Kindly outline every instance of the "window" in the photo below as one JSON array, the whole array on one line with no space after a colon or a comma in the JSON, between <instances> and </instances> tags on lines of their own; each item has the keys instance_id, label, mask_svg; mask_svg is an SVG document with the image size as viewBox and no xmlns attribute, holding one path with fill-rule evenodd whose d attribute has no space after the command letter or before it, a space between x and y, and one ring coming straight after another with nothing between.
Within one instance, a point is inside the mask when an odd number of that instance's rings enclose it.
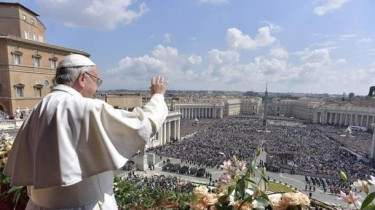
<instances>
[{"instance_id":1,"label":"window","mask_svg":"<svg viewBox=\"0 0 375 210\"><path fill-rule=\"evenodd\" d=\"M36 82L38 83L35 85L34 84L34 88L36 91L36 97L42 97L42 90L43 86L44 85L40 84L40 82Z\"/></svg>"},{"instance_id":2,"label":"window","mask_svg":"<svg viewBox=\"0 0 375 210\"><path fill-rule=\"evenodd\" d=\"M24 86L26 85L19 83L15 85L14 86L16 90L16 96L19 97L23 97L24 95Z\"/></svg>"},{"instance_id":3,"label":"window","mask_svg":"<svg viewBox=\"0 0 375 210\"><path fill-rule=\"evenodd\" d=\"M50 60L50 65L51 69L56 69L57 65L57 61L58 59L55 55L55 53L51 53L51 58L49 58Z\"/></svg>"},{"instance_id":4,"label":"window","mask_svg":"<svg viewBox=\"0 0 375 210\"><path fill-rule=\"evenodd\" d=\"M34 24L34 19L31 19L30 21L33 26Z\"/></svg>"},{"instance_id":5,"label":"window","mask_svg":"<svg viewBox=\"0 0 375 210\"><path fill-rule=\"evenodd\" d=\"M13 64L16 65L20 65L21 63L21 55L19 54L13 54Z\"/></svg>"},{"instance_id":6,"label":"window","mask_svg":"<svg viewBox=\"0 0 375 210\"><path fill-rule=\"evenodd\" d=\"M40 67L40 63L41 59L40 57L35 57L33 58L34 62L34 67Z\"/></svg>"},{"instance_id":7,"label":"window","mask_svg":"<svg viewBox=\"0 0 375 210\"><path fill-rule=\"evenodd\" d=\"M24 20L26 20L26 16L24 15L22 15L22 20L26 21Z\"/></svg>"},{"instance_id":8,"label":"window","mask_svg":"<svg viewBox=\"0 0 375 210\"><path fill-rule=\"evenodd\" d=\"M23 97L23 88L21 87L17 87L17 97Z\"/></svg>"},{"instance_id":9,"label":"window","mask_svg":"<svg viewBox=\"0 0 375 210\"><path fill-rule=\"evenodd\" d=\"M55 60L50 60L51 64L51 69L56 69L57 65L57 61Z\"/></svg>"},{"instance_id":10,"label":"window","mask_svg":"<svg viewBox=\"0 0 375 210\"><path fill-rule=\"evenodd\" d=\"M33 40L36 41L37 41L37 35L35 34L33 34Z\"/></svg>"},{"instance_id":11,"label":"window","mask_svg":"<svg viewBox=\"0 0 375 210\"><path fill-rule=\"evenodd\" d=\"M40 67L41 65L41 60L42 56L38 54L38 50L36 50L38 49L34 50L34 54L32 55L33 59L33 66L36 67Z\"/></svg>"},{"instance_id":12,"label":"window","mask_svg":"<svg viewBox=\"0 0 375 210\"><path fill-rule=\"evenodd\" d=\"M20 50L19 52L19 48L18 46L14 46L13 51L14 52L11 52L13 59L13 64L16 65L20 65L21 63L21 57L23 53Z\"/></svg>"},{"instance_id":13,"label":"window","mask_svg":"<svg viewBox=\"0 0 375 210\"><path fill-rule=\"evenodd\" d=\"M24 32L24 37L25 39L29 39L29 32L25 31Z\"/></svg>"}]
</instances>

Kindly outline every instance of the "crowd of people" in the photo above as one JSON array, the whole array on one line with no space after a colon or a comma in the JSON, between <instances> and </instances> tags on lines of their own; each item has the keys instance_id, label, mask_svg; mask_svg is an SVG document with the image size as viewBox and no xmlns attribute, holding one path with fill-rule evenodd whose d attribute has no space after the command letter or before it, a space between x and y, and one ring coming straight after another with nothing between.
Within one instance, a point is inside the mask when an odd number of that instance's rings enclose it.
<instances>
[{"instance_id":1,"label":"crowd of people","mask_svg":"<svg viewBox=\"0 0 375 210\"><path fill-rule=\"evenodd\" d=\"M324 193L328 193L338 195L340 194L340 191L347 193L351 190L355 191L356 193L357 189L353 187L352 188L353 181L347 180L349 181L343 181L342 179L338 178L326 178L318 177L310 176L312 177L306 176L305 175L305 180L306 184L305 187L305 191L314 191L317 189L315 188L320 188Z\"/></svg>"},{"instance_id":2,"label":"crowd of people","mask_svg":"<svg viewBox=\"0 0 375 210\"><path fill-rule=\"evenodd\" d=\"M199 130L195 135L171 145L160 147L155 149L156 154L163 156L178 158L190 164L196 165L200 167L217 168L226 160L230 159L235 155L238 159L245 160L250 160L253 158L254 152L260 145L260 141L250 138L252 133L255 132L254 128L250 127L248 119L226 118L216 122L215 123L203 130ZM181 131L186 128L181 127Z\"/></svg>"},{"instance_id":3,"label":"crowd of people","mask_svg":"<svg viewBox=\"0 0 375 210\"><path fill-rule=\"evenodd\" d=\"M161 188L164 190L172 192L172 191L183 192L192 192L195 187L196 187L193 183L184 181L179 178L173 176L155 175L149 177L145 176L145 177L137 175L129 177L125 177L126 181L134 185L148 187L152 189Z\"/></svg>"},{"instance_id":4,"label":"crowd of people","mask_svg":"<svg viewBox=\"0 0 375 210\"><path fill-rule=\"evenodd\" d=\"M371 152L370 148L372 147L372 133L368 132L360 131L350 131L347 129L344 130L345 127L343 127L335 125L323 125L325 126L320 126L316 127L322 132L325 133L328 137L333 139L339 142L343 144L341 145L351 149L357 153L363 156L368 157L370 156Z\"/></svg>"},{"instance_id":5,"label":"crowd of people","mask_svg":"<svg viewBox=\"0 0 375 210\"><path fill-rule=\"evenodd\" d=\"M215 121L211 121L211 125L205 129L197 128L195 134L183 140L173 144L157 148L154 150L158 155L177 158L200 167L217 168L226 160L231 159L234 155L240 160L250 163L254 157L254 154L257 148L262 147L267 153L267 160L264 165L270 170L287 172L297 174L314 175L323 175L333 177L337 177L340 170L346 172L350 178L362 178L367 175L375 175L375 169L372 164L357 160L357 155L350 151L362 151L366 146L370 151L371 133L358 133L345 135L345 127L331 126L305 123L301 121L294 119L283 120L279 119L272 119L268 120L267 130L263 130L262 119L251 117L230 117ZM185 123L181 122L181 131L188 130L194 133L194 127L201 127L190 123Z\"/></svg>"},{"instance_id":6,"label":"crowd of people","mask_svg":"<svg viewBox=\"0 0 375 210\"><path fill-rule=\"evenodd\" d=\"M207 179L207 173L205 168L199 167L201 168L186 166L188 165L182 165L177 163L173 164L171 163L167 163L162 167L162 171L164 171L174 173L199 177L204 177L205 175Z\"/></svg>"},{"instance_id":7,"label":"crowd of people","mask_svg":"<svg viewBox=\"0 0 375 210\"><path fill-rule=\"evenodd\" d=\"M211 126L218 122L219 122L220 119L213 119L207 118L209 119L204 118L200 118L198 119L182 119L181 122L180 126L182 129L181 128L180 133L181 137L183 137L196 132L200 130L205 130L206 128Z\"/></svg>"}]
</instances>

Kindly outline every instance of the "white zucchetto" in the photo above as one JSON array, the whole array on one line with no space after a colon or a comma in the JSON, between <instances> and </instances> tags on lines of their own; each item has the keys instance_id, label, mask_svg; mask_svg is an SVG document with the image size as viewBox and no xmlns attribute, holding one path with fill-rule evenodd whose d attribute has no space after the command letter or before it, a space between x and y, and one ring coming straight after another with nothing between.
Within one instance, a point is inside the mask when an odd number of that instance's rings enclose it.
<instances>
[{"instance_id":1,"label":"white zucchetto","mask_svg":"<svg viewBox=\"0 0 375 210\"><path fill-rule=\"evenodd\" d=\"M91 60L87 57L79 54L72 54L67 56L60 61L58 66L57 68L66 67L70 67L87 66L95 66L96 64Z\"/></svg>"}]
</instances>

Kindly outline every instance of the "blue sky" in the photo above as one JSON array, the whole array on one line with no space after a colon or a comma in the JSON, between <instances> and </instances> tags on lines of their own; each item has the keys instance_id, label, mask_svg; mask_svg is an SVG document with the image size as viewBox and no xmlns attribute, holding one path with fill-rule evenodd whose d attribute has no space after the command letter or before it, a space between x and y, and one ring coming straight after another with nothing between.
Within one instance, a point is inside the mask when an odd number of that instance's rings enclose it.
<instances>
[{"instance_id":1,"label":"blue sky","mask_svg":"<svg viewBox=\"0 0 375 210\"><path fill-rule=\"evenodd\" d=\"M149 80L153 75L162 74L170 81L169 89L178 90L215 90L264 91L267 82L270 92L335 93L339 94L353 92L360 95L367 94L370 86L375 85L375 12L375 1L371 0L135 0L21 0L20 3L37 13L46 27L46 42L52 44L83 50L91 54L91 58L98 66L104 81L101 89L148 89Z\"/></svg>"}]
</instances>

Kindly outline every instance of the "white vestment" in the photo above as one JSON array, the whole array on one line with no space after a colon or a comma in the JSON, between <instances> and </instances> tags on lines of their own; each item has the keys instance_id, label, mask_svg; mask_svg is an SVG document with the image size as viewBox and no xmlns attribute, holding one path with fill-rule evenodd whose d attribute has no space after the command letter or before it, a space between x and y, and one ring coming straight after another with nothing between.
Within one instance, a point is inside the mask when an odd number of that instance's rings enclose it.
<instances>
[{"instance_id":1,"label":"white vestment","mask_svg":"<svg viewBox=\"0 0 375 210\"><path fill-rule=\"evenodd\" d=\"M135 108L132 112L116 109L103 101L95 99L85 98L74 89L64 85L58 85L33 109L31 115L19 130L8 159L4 172L12 177L11 185L16 186L28 186L28 192L33 204L29 204L28 209L41 209L32 206L41 206L46 208L93 209L99 206L106 206L110 209L117 207L113 195L113 170L120 168L138 151L144 148L147 141L162 125L168 113L163 94L154 94L144 108Z\"/></svg>"}]
</instances>

